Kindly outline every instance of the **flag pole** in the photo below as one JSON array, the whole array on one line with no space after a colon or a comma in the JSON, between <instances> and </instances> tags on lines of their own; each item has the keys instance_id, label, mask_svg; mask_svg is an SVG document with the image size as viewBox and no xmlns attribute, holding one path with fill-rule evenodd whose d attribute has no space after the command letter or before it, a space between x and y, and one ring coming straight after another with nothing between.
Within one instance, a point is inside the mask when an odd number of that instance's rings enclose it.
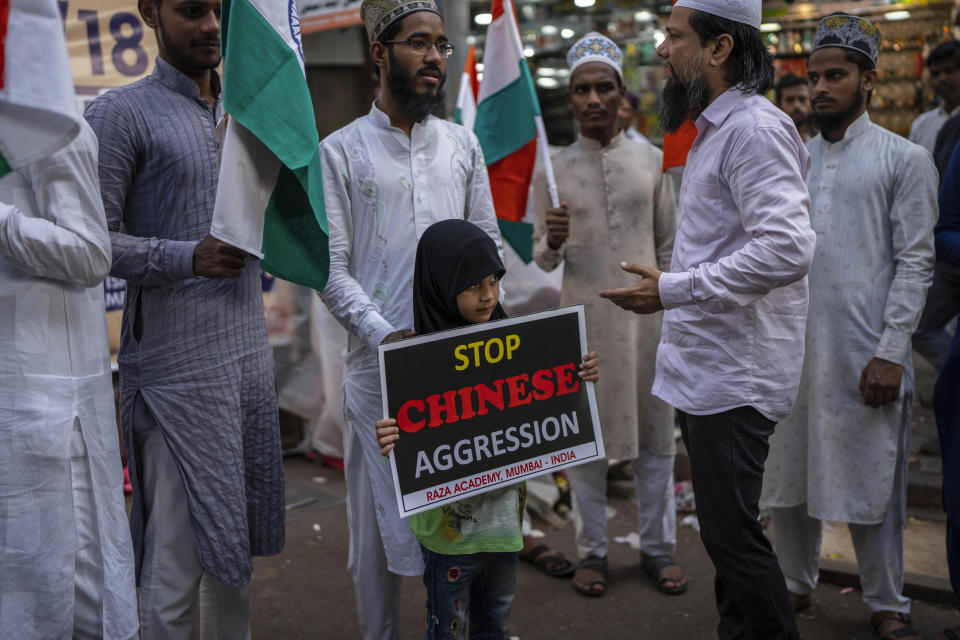
<instances>
[{"instance_id":1,"label":"flag pole","mask_svg":"<svg viewBox=\"0 0 960 640\"><path fill-rule=\"evenodd\" d=\"M557 187L544 124L542 115L536 115L535 120L537 131L537 144L544 170L549 194L553 208L558 208L560 204ZM514 25L515 45L519 54L526 64L523 48L516 19L516 13L514 9L512 0L502 0L511 13L509 14L514 17Z\"/></svg>"},{"instance_id":2,"label":"flag pole","mask_svg":"<svg viewBox=\"0 0 960 640\"><path fill-rule=\"evenodd\" d=\"M544 123L541 114L535 117L538 135L538 147L543 164L548 190L553 208L559 208L560 204L556 182L548 145Z\"/></svg>"}]
</instances>

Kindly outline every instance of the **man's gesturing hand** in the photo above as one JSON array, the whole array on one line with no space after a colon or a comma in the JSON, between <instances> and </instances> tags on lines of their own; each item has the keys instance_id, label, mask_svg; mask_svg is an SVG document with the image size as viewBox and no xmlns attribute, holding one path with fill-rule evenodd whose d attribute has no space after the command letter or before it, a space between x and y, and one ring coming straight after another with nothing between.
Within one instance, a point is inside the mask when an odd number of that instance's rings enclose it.
<instances>
[{"instance_id":1,"label":"man's gesturing hand","mask_svg":"<svg viewBox=\"0 0 960 640\"><path fill-rule=\"evenodd\" d=\"M620 266L624 271L641 276L641 280L635 284L624 288L600 291L599 296L609 300L621 308L639 314L648 314L663 310L659 295L658 281L662 272L654 268L635 265L621 261Z\"/></svg>"},{"instance_id":2,"label":"man's gesturing hand","mask_svg":"<svg viewBox=\"0 0 960 640\"><path fill-rule=\"evenodd\" d=\"M219 240L208 234L196 247L193 256L193 271L196 276L221 279L239 277L246 262L250 255L240 249Z\"/></svg>"},{"instance_id":3,"label":"man's gesturing hand","mask_svg":"<svg viewBox=\"0 0 960 640\"><path fill-rule=\"evenodd\" d=\"M550 248L557 251L565 242L569 235L569 215L566 202L562 202L559 208L552 208L547 210L546 214L547 238L547 243Z\"/></svg>"},{"instance_id":4,"label":"man's gesturing hand","mask_svg":"<svg viewBox=\"0 0 960 640\"><path fill-rule=\"evenodd\" d=\"M860 394L865 404L875 408L894 401L899 397L903 370L901 366L876 357L871 359L861 374L859 385Z\"/></svg>"}]
</instances>

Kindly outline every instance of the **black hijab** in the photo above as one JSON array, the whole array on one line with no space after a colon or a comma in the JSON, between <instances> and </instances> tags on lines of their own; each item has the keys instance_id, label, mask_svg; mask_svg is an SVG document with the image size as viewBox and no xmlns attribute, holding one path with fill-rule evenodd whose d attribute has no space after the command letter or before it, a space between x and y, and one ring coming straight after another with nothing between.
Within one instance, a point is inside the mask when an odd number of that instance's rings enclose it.
<instances>
[{"instance_id":1,"label":"black hijab","mask_svg":"<svg viewBox=\"0 0 960 640\"><path fill-rule=\"evenodd\" d=\"M505 272L505 268L498 254L494 241L476 225L465 220L451 219L432 224L423 234L418 244L416 257L413 292L414 312L414 329L419 336L437 331L462 327L470 324L459 312L456 299L459 294L488 276L495 274L502 276ZM491 321L508 317L499 302L491 315Z\"/></svg>"}]
</instances>

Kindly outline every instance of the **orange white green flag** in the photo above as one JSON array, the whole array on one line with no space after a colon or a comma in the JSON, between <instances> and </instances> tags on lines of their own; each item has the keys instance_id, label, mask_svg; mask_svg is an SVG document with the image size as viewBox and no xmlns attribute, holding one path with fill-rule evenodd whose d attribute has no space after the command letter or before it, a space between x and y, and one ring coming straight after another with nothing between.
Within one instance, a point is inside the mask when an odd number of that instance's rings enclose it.
<instances>
[{"instance_id":1,"label":"orange white green flag","mask_svg":"<svg viewBox=\"0 0 960 640\"><path fill-rule=\"evenodd\" d=\"M472 130L476 120L477 104L477 96L479 89L479 84L476 66L475 46L470 44L463 73L461 77L461 81L457 99L454 118L456 123Z\"/></svg>"},{"instance_id":2,"label":"orange white green flag","mask_svg":"<svg viewBox=\"0 0 960 640\"><path fill-rule=\"evenodd\" d=\"M262 259L262 267L272 275L318 290L325 288L329 270L328 230L324 205L318 137L312 100L307 86L296 5L292 0L221 0L221 36L224 59L223 104L230 117L222 147L220 172L211 235Z\"/></svg>"},{"instance_id":3,"label":"orange white green flag","mask_svg":"<svg viewBox=\"0 0 960 640\"><path fill-rule=\"evenodd\" d=\"M514 10L510 0L493 0L491 9L492 17L484 44L483 79L480 85L474 130L480 142L488 168L494 204L502 236L526 263L532 260L532 225L523 222L530 185L539 146L555 207L558 203L542 117L533 81L524 56Z\"/></svg>"}]
</instances>

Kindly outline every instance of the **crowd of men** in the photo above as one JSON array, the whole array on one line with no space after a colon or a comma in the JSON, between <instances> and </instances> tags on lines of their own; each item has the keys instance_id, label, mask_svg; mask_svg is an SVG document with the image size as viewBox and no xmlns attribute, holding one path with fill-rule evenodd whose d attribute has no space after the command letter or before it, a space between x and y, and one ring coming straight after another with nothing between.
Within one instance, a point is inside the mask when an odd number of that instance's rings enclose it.
<instances>
[{"instance_id":1,"label":"crowd of men","mask_svg":"<svg viewBox=\"0 0 960 640\"><path fill-rule=\"evenodd\" d=\"M715 568L720 639L799 639L794 613L808 607L817 582L822 520L848 522L870 619L879 638L918 639L903 592L903 539L911 415L915 394L911 347L943 370L934 399L943 450L950 572L960 594L959 444L960 341L944 329L960 308L960 160L952 154L960 135L960 42L935 47L927 61L939 106L917 118L908 141L872 123L867 110L876 83L881 34L874 24L853 15L833 14L820 21L804 78L786 74L774 88L771 56L760 36L761 1L678 0L657 51L672 71L660 96L662 129L672 133L692 119L698 129L678 190L662 169L662 153L630 125L637 98L625 90L621 49L600 33L587 33L569 50L569 105L578 125L578 139L552 156L560 204L554 207L543 170L533 178L534 258L545 272L563 265L561 304L584 304L589 342L604 363L597 401L607 456L629 463L635 481L642 566L664 594L680 595L688 578L675 563L674 422L678 421L690 461L703 543ZM284 545L284 485L273 362L266 334L257 260L209 235L218 178L220 102L219 0L139 0L141 16L157 37L159 56L150 76L93 100L79 135L65 150L0 179L0 294L5 300L0 341L3 531L0 565L0 638L43 638L249 638L252 556L277 554ZM360 635L366 640L399 638L400 577L424 574L422 548L395 507L393 480L373 426L382 416L378 346L413 334L413 272L418 239L432 223L468 219L502 247L482 150L473 132L434 116L452 47L434 0L364 0L361 8L380 91L369 112L321 142L331 275L321 300L349 334L344 369L344 441L351 570ZM539 546L529 558L586 596L602 596L607 589L606 460L571 467L577 562ZM120 353L119 416L134 494L126 526L99 284L108 273L127 282ZM769 512L775 547L758 518Z\"/></svg>"}]
</instances>

